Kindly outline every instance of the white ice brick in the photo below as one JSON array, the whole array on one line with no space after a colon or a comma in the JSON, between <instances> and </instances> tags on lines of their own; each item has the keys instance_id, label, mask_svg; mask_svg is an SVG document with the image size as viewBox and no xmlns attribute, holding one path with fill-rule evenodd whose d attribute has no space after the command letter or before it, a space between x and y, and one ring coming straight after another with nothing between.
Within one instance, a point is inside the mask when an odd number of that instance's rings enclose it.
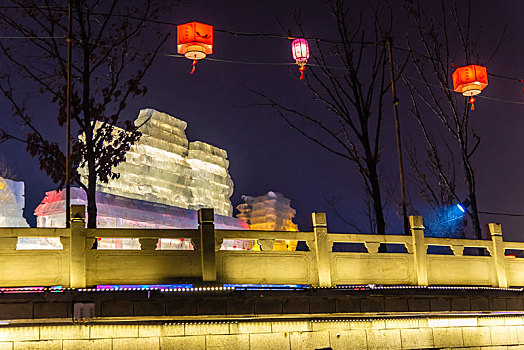
<instances>
[{"instance_id":1,"label":"white ice brick","mask_svg":"<svg viewBox=\"0 0 524 350\"><path fill-rule=\"evenodd\" d=\"M233 192L233 183L228 171L227 151L200 141L188 142L185 132L187 123L164 113L151 109L142 109L134 125L139 126L143 135L126 156L126 161L115 168L115 172L120 173L120 177L114 180L110 180L108 184L97 184L98 191L130 198L145 200L188 209L208 207L214 208L216 214L231 216L233 208L229 199ZM84 183L87 179L85 169L80 169Z\"/></svg>"}]
</instances>

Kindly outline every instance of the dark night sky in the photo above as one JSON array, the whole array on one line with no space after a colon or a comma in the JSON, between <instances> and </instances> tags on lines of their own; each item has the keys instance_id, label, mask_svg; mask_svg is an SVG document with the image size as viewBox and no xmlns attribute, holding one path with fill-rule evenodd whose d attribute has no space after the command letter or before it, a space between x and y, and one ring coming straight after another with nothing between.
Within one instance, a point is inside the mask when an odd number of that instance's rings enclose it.
<instances>
[{"instance_id":1,"label":"dark night sky","mask_svg":"<svg viewBox=\"0 0 524 350\"><path fill-rule=\"evenodd\" d=\"M335 197L339 199L340 211L360 223L365 223L361 182L352 164L319 148L288 127L270 108L248 106L261 101L248 88L263 91L283 102L315 111L317 107L298 77L297 66L247 65L207 61L199 62L194 75L188 75L192 64L188 59L163 56L158 58L147 78L149 94L128 104L127 117L134 120L140 108L154 108L186 121L188 138L192 141L200 140L227 150L230 163L230 173L236 185L231 201L236 207L242 194L261 195L270 190L281 192L292 201L292 205L297 211L296 221L302 230L309 230L309 214L313 211L327 211L329 232L348 232L352 231L326 207L325 198ZM524 105L492 101L479 98L473 116L475 129L483 139L476 158L479 204L482 211L524 213L524 193L522 155L524 141L522 137ZM176 23L195 21L211 24L217 28L243 32L284 34L277 20L292 28L292 10L302 8L306 32L311 36L328 37L333 33L332 23L321 1L184 1L170 13L161 18ZM520 0L475 1L473 29L480 31L480 45L486 45L486 55L493 49L503 28L507 24L506 40L488 66L488 72L524 78L521 16L524 12L524 3ZM215 32L213 59L256 62L291 62L290 41L284 39L257 37L239 37ZM13 142L0 145L2 159L26 185L26 218L34 225L32 213L47 191L53 189L53 184L19 144ZM392 110L388 102L384 127L382 172L398 191L398 172ZM524 102L523 84L492 78L483 95L493 98ZM481 221L501 221L507 239L524 241L524 218L494 217L483 215ZM59 138L64 132L44 120L55 120L54 108L41 108L47 104L43 102L38 108L43 130ZM407 113L407 98L402 101L403 87L399 86L401 97L400 113L404 139L418 131ZM408 184L408 194L421 214L428 210L425 204L417 198L417 190ZM392 211L388 216L388 232L400 232L401 223ZM8 106L3 100L0 104L3 123L11 123ZM405 21L401 7L403 0L394 2L398 23ZM176 54L176 43L172 41L162 49L163 54ZM395 42L401 47L403 39L400 35Z\"/></svg>"}]
</instances>

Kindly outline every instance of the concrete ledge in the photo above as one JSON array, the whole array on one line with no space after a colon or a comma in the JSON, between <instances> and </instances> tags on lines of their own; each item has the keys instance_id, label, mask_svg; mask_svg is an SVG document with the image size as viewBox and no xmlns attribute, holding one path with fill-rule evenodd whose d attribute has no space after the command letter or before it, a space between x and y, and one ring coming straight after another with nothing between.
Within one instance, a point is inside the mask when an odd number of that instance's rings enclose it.
<instances>
[{"instance_id":1,"label":"concrete ledge","mask_svg":"<svg viewBox=\"0 0 524 350\"><path fill-rule=\"evenodd\" d=\"M100 318L145 317L170 319L207 316L215 316L219 318L225 316L258 317L266 315L280 315L284 317L302 314L307 315L325 315L333 318L339 315L362 317L375 315L455 314L487 313L491 312L524 313L524 293L519 291L479 289L456 289L428 290L417 288L410 289L356 290L337 288L320 288L303 290L219 291L165 292L155 291L83 291L7 294L0 294L0 320L55 320L71 318L74 302L95 303L95 317Z\"/></svg>"}]
</instances>

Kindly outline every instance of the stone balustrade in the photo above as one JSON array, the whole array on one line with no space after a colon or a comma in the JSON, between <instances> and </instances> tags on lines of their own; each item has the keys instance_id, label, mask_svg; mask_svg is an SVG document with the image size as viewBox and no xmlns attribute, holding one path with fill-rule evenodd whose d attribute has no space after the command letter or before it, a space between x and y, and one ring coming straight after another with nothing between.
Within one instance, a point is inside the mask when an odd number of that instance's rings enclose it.
<instances>
[{"instance_id":1,"label":"stone balustrade","mask_svg":"<svg viewBox=\"0 0 524 350\"><path fill-rule=\"evenodd\" d=\"M503 242L500 224L488 224L490 240L476 240L424 237L423 217L415 216L410 217L411 235L340 234L327 232L326 214L312 213L313 232L290 232L214 230L213 209L200 209L199 214L199 230L181 230L85 228L84 206L73 206L71 229L0 229L0 285L4 287L13 286L44 286L57 285L76 288L105 284L163 284L184 281L198 283L221 284L251 283L256 284L303 284L323 287L366 284L387 285L448 285L505 287L512 286L524 286L524 259L506 256L505 249L524 250L524 242ZM59 237L64 249L16 250L16 244L19 237ZM93 249L94 243L98 238L139 238L141 250L105 250ZM258 240L262 251L220 250L223 239ZM182 238L191 240L194 250L157 250L158 238ZM309 249L305 251L272 251L274 240L293 240L304 241ZM362 252L337 252L332 249L334 243L355 243L363 247ZM449 247L450 254L428 254L428 246ZM395 252L381 253L380 244L396 245L403 249L390 249ZM466 255L470 248L479 248L488 252L483 255Z\"/></svg>"}]
</instances>

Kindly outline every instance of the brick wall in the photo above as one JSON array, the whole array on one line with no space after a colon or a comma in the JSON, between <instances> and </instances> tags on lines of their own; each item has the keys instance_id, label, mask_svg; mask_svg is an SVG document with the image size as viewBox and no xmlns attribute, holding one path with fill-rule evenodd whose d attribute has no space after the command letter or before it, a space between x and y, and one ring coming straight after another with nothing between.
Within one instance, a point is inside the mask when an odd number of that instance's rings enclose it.
<instances>
[{"instance_id":1,"label":"brick wall","mask_svg":"<svg viewBox=\"0 0 524 350\"><path fill-rule=\"evenodd\" d=\"M0 349L182 349L233 349L237 350L278 349L300 350L331 347L335 349L405 349L446 348L453 349L466 348L499 349L524 348L524 316L508 316L501 317L402 318L386 319L303 321L246 321L232 322L157 324L119 324L115 325L91 324L23 326L1 326L0 331Z\"/></svg>"}]
</instances>

